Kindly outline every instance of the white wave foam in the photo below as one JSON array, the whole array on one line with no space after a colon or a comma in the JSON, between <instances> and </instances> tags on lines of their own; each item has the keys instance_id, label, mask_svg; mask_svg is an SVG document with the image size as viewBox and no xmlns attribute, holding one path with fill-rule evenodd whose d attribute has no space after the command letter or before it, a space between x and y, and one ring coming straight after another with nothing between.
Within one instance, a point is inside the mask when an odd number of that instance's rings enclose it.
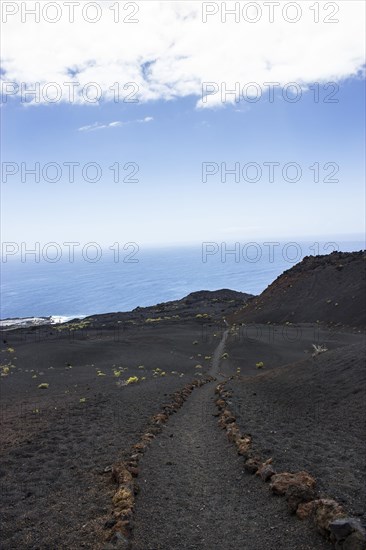
<instances>
[{"instance_id":1,"label":"white wave foam","mask_svg":"<svg viewBox=\"0 0 366 550\"><path fill-rule=\"evenodd\" d=\"M55 315L47 317L36 317L16 318L6 319L0 320L0 328L18 328L35 326L55 324L65 323L73 319L82 319L86 317L86 315L78 315L68 316Z\"/></svg>"}]
</instances>

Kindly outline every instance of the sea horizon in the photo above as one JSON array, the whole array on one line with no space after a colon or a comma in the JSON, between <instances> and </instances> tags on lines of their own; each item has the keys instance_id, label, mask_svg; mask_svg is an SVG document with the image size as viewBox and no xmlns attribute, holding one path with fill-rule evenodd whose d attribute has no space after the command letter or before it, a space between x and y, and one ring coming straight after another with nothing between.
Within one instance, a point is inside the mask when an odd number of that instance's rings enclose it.
<instances>
[{"instance_id":1,"label":"sea horizon","mask_svg":"<svg viewBox=\"0 0 366 550\"><path fill-rule=\"evenodd\" d=\"M51 250L48 251L49 258L30 254L22 259L20 254L2 260L2 281L1 286L2 302L0 321L13 320L52 318L52 322L64 322L71 319L112 312L130 311L137 307L146 307L182 298L192 292L203 290L219 290L225 288L241 292L258 295L280 275L307 256L329 253L336 249L343 252L354 252L366 248L362 240L346 240L337 242L329 240L276 241L215 243L186 246L139 247L135 249L119 247L118 254L116 248L103 248L101 257L75 253L72 259L64 254L58 261L51 261Z\"/></svg>"}]
</instances>

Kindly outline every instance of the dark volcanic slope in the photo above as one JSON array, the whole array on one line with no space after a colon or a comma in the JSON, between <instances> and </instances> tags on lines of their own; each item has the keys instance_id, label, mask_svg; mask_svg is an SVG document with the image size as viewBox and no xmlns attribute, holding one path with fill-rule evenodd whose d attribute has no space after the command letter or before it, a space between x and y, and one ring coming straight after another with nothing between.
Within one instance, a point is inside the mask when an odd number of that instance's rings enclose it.
<instances>
[{"instance_id":1,"label":"dark volcanic slope","mask_svg":"<svg viewBox=\"0 0 366 550\"><path fill-rule=\"evenodd\" d=\"M365 429L366 413L365 404L366 378L364 360L365 344L360 334L359 342L323 353L319 356L276 368L257 376L251 376L230 382L229 386L233 391L232 408L243 431L252 434L254 444L264 459L274 457L274 467L278 472L306 470L316 477L318 488L322 494L334 498L343 504L347 512L365 519L366 488L363 481L366 475L365 452ZM245 371L245 356L242 362Z\"/></svg>"},{"instance_id":2,"label":"dark volcanic slope","mask_svg":"<svg viewBox=\"0 0 366 550\"><path fill-rule=\"evenodd\" d=\"M183 319L188 319L196 318L199 322L218 321L222 321L222 318L233 313L249 299L254 295L226 289L211 291L204 290L193 292L181 299L146 307L138 307L130 312L122 312L101 314L88 317L86 319L92 322L94 326L110 326L117 322L127 321L129 323L137 324L146 322L146 319L159 319L159 321L179 322Z\"/></svg>"},{"instance_id":3,"label":"dark volcanic slope","mask_svg":"<svg viewBox=\"0 0 366 550\"><path fill-rule=\"evenodd\" d=\"M228 319L235 323L244 323L253 322L257 323L312 322L318 321L333 324L339 324L351 326L360 326L366 324L365 264L366 256L365 251L351 253L336 252L323 256L307 256L303 261L286 271L273 282L261 295L250 300L235 314Z\"/></svg>"}]
</instances>

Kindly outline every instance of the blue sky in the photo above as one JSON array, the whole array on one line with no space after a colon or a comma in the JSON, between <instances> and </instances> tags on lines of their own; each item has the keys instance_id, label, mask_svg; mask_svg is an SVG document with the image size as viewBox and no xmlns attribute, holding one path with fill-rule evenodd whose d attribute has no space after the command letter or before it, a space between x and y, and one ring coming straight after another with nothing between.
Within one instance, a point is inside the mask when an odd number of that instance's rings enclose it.
<instances>
[{"instance_id":1,"label":"blue sky","mask_svg":"<svg viewBox=\"0 0 366 550\"><path fill-rule=\"evenodd\" d=\"M24 163L28 167L55 162L62 166L64 162L99 163L103 173L102 179L95 183L83 181L78 168L74 183L69 183L66 167L59 182L35 181L31 175L22 183L18 174L2 181L3 241L36 242L96 241L104 246L132 241L149 246L197 243L204 241L247 241L264 239L359 235L364 232L364 153L365 85L361 73L363 49L356 40L345 59L327 71L337 54L333 46L343 36L345 29L340 22L336 31L328 36L317 60L312 52L307 60L302 46L318 40L320 32L299 27L298 34L303 33L303 41L293 47L299 58L299 68L291 61L282 82L299 81L304 90L301 100L296 103L284 101L279 87L272 104L265 93L257 103L214 103L205 108L198 104L202 82L209 80L203 70L192 76L197 60L192 52L186 54L187 63L172 77L170 72L178 66L182 57L181 50L176 53L177 62L166 56L163 43L155 53L136 54L135 67L147 78L142 59L155 58L167 64L162 68L157 64L151 95L144 93L135 104L103 100L97 105L61 102L50 104L26 105L17 97L8 98L1 108L2 122L2 162ZM258 182L236 181L230 176L226 183L220 182L220 174L208 177L207 183L202 182L202 166L204 162L228 165L258 163L264 172ZM28 67L27 60L14 43L5 54L3 80L36 82L38 66ZM296 162L303 170L299 182L286 182L278 171L274 182L269 182L264 162L280 163L279 171L288 163ZM109 167L115 163L125 164L131 162L139 164L138 183L114 183ZM251 82L258 76L255 66L243 76L238 56L226 76L224 64L215 76L218 83L224 74L227 82ZM337 103L324 103L325 91L321 89L321 101L316 104L312 90L305 91L314 81L338 83ZM66 69L76 63L80 77L80 46L71 36L66 57L59 62ZM332 168L322 169L327 163L339 165L338 182L322 181ZM50 59L38 60L51 82L56 79ZM320 182L314 182L314 173L308 167L320 162ZM271 60L272 66L284 69L282 54ZM175 31L183 45L188 39L178 25ZM262 49L270 59L272 50L270 37ZM107 53L100 59L100 70L107 66L110 60ZM122 82L130 81L130 74L117 78ZM311 58L318 69L308 71ZM122 58L127 49L121 46L118 56ZM245 46L237 37L237 51ZM85 47L84 58L94 55ZM201 83L192 85L201 74ZM212 44L217 31L212 30ZM158 85L167 87L157 92Z\"/></svg>"}]
</instances>

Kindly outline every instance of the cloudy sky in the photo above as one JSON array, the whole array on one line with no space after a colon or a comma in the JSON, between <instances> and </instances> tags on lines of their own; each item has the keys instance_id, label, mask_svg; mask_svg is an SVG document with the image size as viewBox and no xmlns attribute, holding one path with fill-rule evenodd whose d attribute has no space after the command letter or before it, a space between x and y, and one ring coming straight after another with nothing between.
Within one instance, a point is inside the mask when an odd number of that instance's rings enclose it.
<instances>
[{"instance_id":1,"label":"cloudy sky","mask_svg":"<svg viewBox=\"0 0 366 550\"><path fill-rule=\"evenodd\" d=\"M365 5L362 1L317 2L153 2L2 2L2 107L2 177L3 241L49 242L94 241L106 246L118 241L154 245L197 243L204 241L359 235L364 229L364 37Z\"/></svg>"}]
</instances>

